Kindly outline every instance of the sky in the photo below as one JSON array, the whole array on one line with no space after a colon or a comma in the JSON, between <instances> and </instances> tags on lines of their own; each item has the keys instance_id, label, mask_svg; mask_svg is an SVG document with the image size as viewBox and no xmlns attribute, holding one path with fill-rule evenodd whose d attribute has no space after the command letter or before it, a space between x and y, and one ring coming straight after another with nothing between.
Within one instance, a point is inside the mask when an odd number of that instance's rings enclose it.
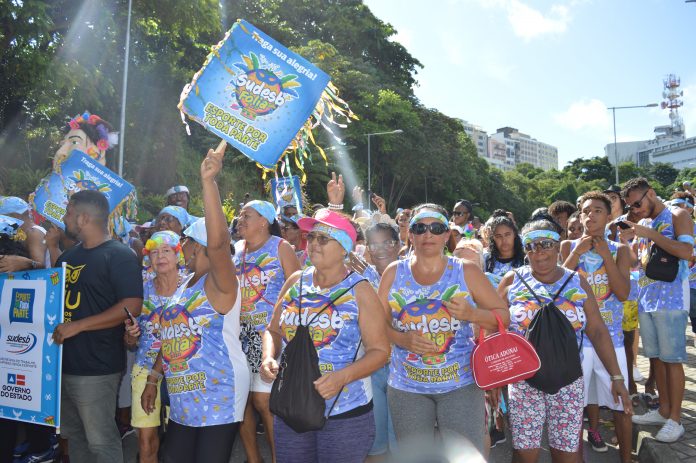
<instances>
[{"instance_id":1,"label":"sky","mask_svg":"<svg viewBox=\"0 0 696 463\"><path fill-rule=\"evenodd\" d=\"M606 107L643 105L662 102L663 80L669 73L681 77L684 105L680 112L686 126L686 136L696 135L696 4L675 0L363 0L374 14L398 31L392 39L402 44L424 67L417 72L415 94L425 106L435 108L449 116L463 119L480 126L491 135L500 127L511 126L539 140L558 147L560 168L578 157L604 156L604 145L613 142L612 112ZM669 124L668 111L657 108L616 110L616 129L618 142L652 139L655 126Z\"/></svg>"}]
</instances>

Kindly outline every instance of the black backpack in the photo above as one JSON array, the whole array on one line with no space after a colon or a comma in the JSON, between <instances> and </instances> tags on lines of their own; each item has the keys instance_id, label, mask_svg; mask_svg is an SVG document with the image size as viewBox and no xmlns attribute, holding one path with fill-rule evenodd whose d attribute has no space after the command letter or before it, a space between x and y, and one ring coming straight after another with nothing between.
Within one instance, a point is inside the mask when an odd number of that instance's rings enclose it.
<instances>
[{"instance_id":1,"label":"black backpack","mask_svg":"<svg viewBox=\"0 0 696 463\"><path fill-rule=\"evenodd\" d=\"M582 376L580 353L582 341L578 347L575 331L567 317L555 306L555 301L576 273L575 271L568 277L550 302L543 302L519 273L515 270L518 277L540 304L540 308L534 316L527 330L526 337L536 350L541 362L541 367L534 376L526 380L529 385L548 394L556 394L561 388L570 384Z\"/></svg>"},{"instance_id":2,"label":"black backpack","mask_svg":"<svg viewBox=\"0 0 696 463\"><path fill-rule=\"evenodd\" d=\"M301 320L302 308L302 297L303 273L300 278L298 317L298 324L295 335L285 348L281 357L279 373L272 386L269 406L272 413L281 419L296 432L301 433L323 429L326 419L326 402L316 390L313 383L321 376L318 361L318 355L309 332L309 327L316 318L339 298L349 291L363 279L356 282L329 302L304 325ZM329 411L329 416L340 396L341 390L337 395ZM357 358L361 343L360 339L353 361Z\"/></svg>"}]
</instances>

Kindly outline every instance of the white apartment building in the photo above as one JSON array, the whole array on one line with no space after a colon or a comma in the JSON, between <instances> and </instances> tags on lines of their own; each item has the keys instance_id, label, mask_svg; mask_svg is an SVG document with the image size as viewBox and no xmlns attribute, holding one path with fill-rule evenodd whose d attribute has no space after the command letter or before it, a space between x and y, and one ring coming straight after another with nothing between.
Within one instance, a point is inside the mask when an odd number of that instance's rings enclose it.
<instances>
[{"instance_id":1,"label":"white apartment building","mask_svg":"<svg viewBox=\"0 0 696 463\"><path fill-rule=\"evenodd\" d=\"M463 120L459 120L463 127L465 132L469 137L471 139L477 150L478 156L484 158L488 159L488 133L479 126L473 124Z\"/></svg>"},{"instance_id":2,"label":"white apartment building","mask_svg":"<svg viewBox=\"0 0 696 463\"><path fill-rule=\"evenodd\" d=\"M558 169L558 152L557 148L551 145L537 140L524 133L520 133L518 129L510 127L499 128L490 138L505 143L508 150L506 162L511 162L514 157L514 165L522 163L528 163L543 170Z\"/></svg>"}]
</instances>

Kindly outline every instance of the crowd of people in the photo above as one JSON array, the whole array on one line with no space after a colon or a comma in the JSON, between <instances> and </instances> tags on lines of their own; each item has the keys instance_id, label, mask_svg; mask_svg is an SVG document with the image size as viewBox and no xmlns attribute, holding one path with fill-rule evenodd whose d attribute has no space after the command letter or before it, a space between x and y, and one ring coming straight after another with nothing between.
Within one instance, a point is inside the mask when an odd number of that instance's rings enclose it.
<instances>
[{"instance_id":1,"label":"crowd of people","mask_svg":"<svg viewBox=\"0 0 696 463\"><path fill-rule=\"evenodd\" d=\"M460 200L450 209L430 202L400 209L391 218L384 198L355 189L353 211L345 212L346 187L340 174L327 183L328 205L278 207L262 198L244 202L232 224L227 223L215 178L222 168L225 143L205 155L200 172L204 218L188 213L192 191L181 185L167 191L167 202L152 222L124 227L123 233L109 231L109 203L98 191L80 191L70 196L63 229L37 226L30 205L18 197L0 197L0 273L66 265L65 321L54 330L54 341L63 345L60 443L50 428L28 425L20 434L28 438L17 445L18 423L3 419L2 461L51 462L61 452L74 462L123 462L122 436L137 431L139 462L228 462L238 434L249 463L262 462L256 435L264 432L274 462L383 462L403 444L418 441L468 442L483 456L505 439L504 427L509 426L515 462L537 462L545 427L554 462L576 462L582 450L583 416L587 418L587 440L595 452L608 450L599 431L600 406L611 409L621 462L631 462L632 423L661 425L655 439L673 443L685 434L681 420L688 317L696 334L694 250L694 192L687 188L665 201L643 177L580 196L575 205L561 200L535 211L520 228L512 213L498 209L483 223L475 216L472 201ZM556 306L573 331L579 371L556 379L552 389L521 380L486 392L475 385L470 358L480 330L496 331L499 319L508 330L526 335L537 314ZM321 374L313 386L326 403L326 423L321 429L301 433L270 411L271 390L285 367L284 350L303 326L309 330ZM643 380L635 367L638 333L651 368L644 395L638 393L636 382ZM649 412L633 416L633 409L644 400Z\"/></svg>"}]
</instances>

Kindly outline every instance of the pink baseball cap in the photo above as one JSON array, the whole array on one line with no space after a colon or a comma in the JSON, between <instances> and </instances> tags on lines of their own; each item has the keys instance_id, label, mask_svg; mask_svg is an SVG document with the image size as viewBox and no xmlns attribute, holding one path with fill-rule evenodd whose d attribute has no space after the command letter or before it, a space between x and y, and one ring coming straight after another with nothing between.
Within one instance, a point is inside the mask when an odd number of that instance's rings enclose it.
<instances>
[{"instance_id":1,"label":"pink baseball cap","mask_svg":"<svg viewBox=\"0 0 696 463\"><path fill-rule=\"evenodd\" d=\"M309 232L313 230L318 225L322 226L320 230L338 241L344 248L347 252L351 252L357 238L357 232L349 219L342 215L326 208L317 210L313 217L302 217L296 222L302 231Z\"/></svg>"}]
</instances>

